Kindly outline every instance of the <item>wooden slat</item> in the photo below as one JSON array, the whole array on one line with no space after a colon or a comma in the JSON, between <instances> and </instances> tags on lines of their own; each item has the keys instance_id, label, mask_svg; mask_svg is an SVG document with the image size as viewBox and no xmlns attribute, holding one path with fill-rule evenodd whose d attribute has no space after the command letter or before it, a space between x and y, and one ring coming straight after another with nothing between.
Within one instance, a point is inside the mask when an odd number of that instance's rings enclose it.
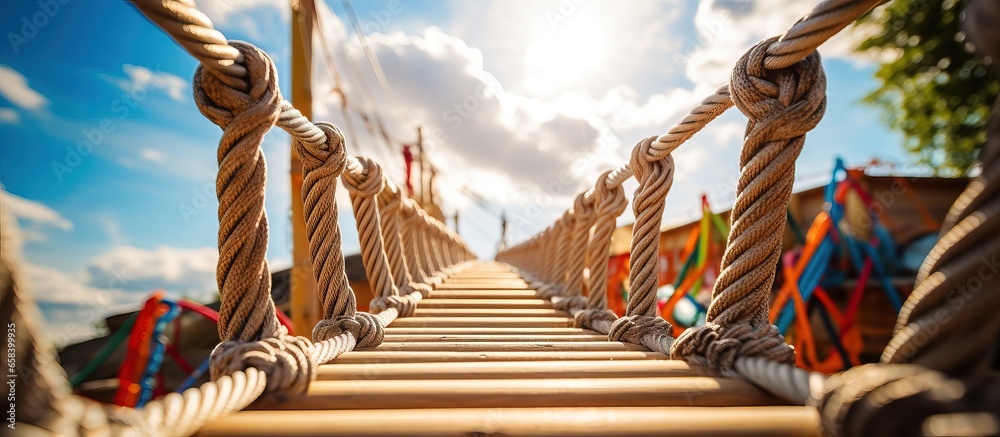
<instances>
[{"instance_id":1,"label":"wooden slat","mask_svg":"<svg viewBox=\"0 0 1000 437\"><path fill-rule=\"evenodd\" d=\"M540 308L522 308L512 309L490 308L430 308L418 307L414 312L413 317L556 317L571 318L569 314L560 310Z\"/></svg>"},{"instance_id":2,"label":"wooden slat","mask_svg":"<svg viewBox=\"0 0 1000 437\"><path fill-rule=\"evenodd\" d=\"M383 343L405 342L409 343L430 342L553 342L603 342L608 340L607 336L602 334L591 335L585 334L558 334L548 335L526 334L494 334L490 335L462 334L386 334L383 339Z\"/></svg>"},{"instance_id":3,"label":"wooden slat","mask_svg":"<svg viewBox=\"0 0 1000 437\"><path fill-rule=\"evenodd\" d=\"M306 409L459 408L570 407L682 406L732 406L777 405L779 400L741 379L696 376L681 377L621 378L498 379L404 380L357 380L343 381L319 380L312 382L306 394L293 394L285 393L263 396L249 408L256 409Z\"/></svg>"},{"instance_id":4,"label":"wooden slat","mask_svg":"<svg viewBox=\"0 0 1000 437\"><path fill-rule=\"evenodd\" d=\"M534 290L436 290L431 291L431 299L443 298L454 299L541 299L541 294Z\"/></svg>"},{"instance_id":5,"label":"wooden slat","mask_svg":"<svg viewBox=\"0 0 1000 437\"><path fill-rule=\"evenodd\" d=\"M399 327L486 327L497 326L520 327L535 327L539 328L550 327L570 327L574 325L574 320L563 317L408 317L394 320L390 326Z\"/></svg>"},{"instance_id":6,"label":"wooden slat","mask_svg":"<svg viewBox=\"0 0 1000 437\"><path fill-rule=\"evenodd\" d=\"M525 327L496 326L482 327L400 327L394 323L385 328L385 335L409 335L413 334L424 335L445 335L458 334L481 335L577 335L581 334L592 335L603 335L598 332L582 328L568 327L551 327L547 328Z\"/></svg>"},{"instance_id":7,"label":"wooden slat","mask_svg":"<svg viewBox=\"0 0 1000 437\"><path fill-rule=\"evenodd\" d=\"M582 351L578 352L568 351L513 352L430 352L408 351L389 352L375 351L354 351L343 354L336 359L336 363L372 363L415 362L441 362L478 361L482 362L497 361L540 361L563 360L664 360L669 358L664 355L656 352L640 351Z\"/></svg>"},{"instance_id":8,"label":"wooden slat","mask_svg":"<svg viewBox=\"0 0 1000 437\"><path fill-rule=\"evenodd\" d=\"M687 362L676 360L657 360L653 361L633 360L619 361L517 361L477 362L350 364L337 363L319 366L317 376L320 380L354 380L358 379L377 380L416 379L484 379L524 378L597 378L618 377L622 378L672 376L706 376L710 373L706 369L690 366Z\"/></svg>"},{"instance_id":9,"label":"wooden slat","mask_svg":"<svg viewBox=\"0 0 1000 437\"><path fill-rule=\"evenodd\" d=\"M479 299L471 298L459 299L437 298L430 298L420 302L417 309L440 308L500 308L511 309L532 308L539 309L554 308L551 303L542 299Z\"/></svg>"},{"instance_id":10,"label":"wooden slat","mask_svg":"<svg viewBox=\"0 0 1000 437\"><path fill-rule=\"evenodd\" d=\"M466 289L493 290L510 290L527 289L528 285L525 283L508 285L491 283L488 281L484 281L479 283L458 284L445 282L436 286L435 289L445 290Z\"/></svg>"},{"instance_id":11,"label":"wooden slat","mask_svg":"<svg viewBox=\"0 0 1000 437\"><path fill-rule=\"evenodd\" d=\"M331 411L244 411L217 420L204 427L199 434L206 436L268 436L277 435L300 436L321 434L332 436L431 436L516 435L529 437L559 435L596 436L632 436L647 435L670 436L765 436L782 437L817 436L820 425L819 415L813 407L709 407L558 408L536 409L531 408L479 409L371 410Z\"/></svg>"},{"instance_id":12,"label":"wooden slat","mask_svg":"<svg viewBox=\"0 0 1000 437\"><path fill-rule=\"evenodd\" d=\"M355 349L359 351L425 351L462 352L507 352L514 351L521 352L566 351L647 351L646 347L617 342L571 342L567 341L555 342L421 342L414 343L403 342L384 342L375 348Z\"/></svg>"}]
</instances>

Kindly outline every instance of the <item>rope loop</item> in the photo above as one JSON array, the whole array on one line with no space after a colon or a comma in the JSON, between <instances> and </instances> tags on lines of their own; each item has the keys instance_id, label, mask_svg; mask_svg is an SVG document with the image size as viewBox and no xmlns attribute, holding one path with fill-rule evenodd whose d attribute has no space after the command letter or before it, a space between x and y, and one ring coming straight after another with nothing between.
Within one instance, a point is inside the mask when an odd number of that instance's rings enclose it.
<instances>
[{"instance_id":1,"label":"rope loop","mask_svg":"<svg viewBox=\"0 0 1000 437\"><path fill-rule=\"evenodd\" d=\"M358 312L351 316L340 316L330 319L324 319L319 321L313 331L312 336L314 341L318 342L333 338L348 332L354 336L357 342L357 348L372 347L377 346L383 342L385 329L378 317L370 313Z\"/></svg>"},{"instance_id":2,"label":"rope loop","mask_svg":"<svg viewBox=\"0 0 1000 437\"><path fill-rule=\"evenodd\" d=\"M612 323L617 319L617 315L613 312L607 309L589 308L576 314L574 318L575 320L575 326L579 328L592 328L595 322L601 321L605 321Z\"/></svg>"},{"instance_id":3,"label":"rope loop","mask_svg":"<svg viewBox=\"0 0 1000 437\"><path fill-rule=\"evenodd\" d=\"M194 99L199 109L204 116L220 127L227 128L241 113L249 120L244 122L243 126L251 125L248 121L272 119L271 126L276 122L280 109L279 103L282 99L277 84L277 74L275 65L264 51L247 42L233 40L228 43L243 55L243 63L248 73L249 90L242 91L224 82L215 74L205 74L205 67L201 64L197 67L193 81Z\"/></svg>"},{"instance_id":4,"label":"rope loop","mask_svg":"<svg viewBox=\"0 0 1000 437\"><path fill-rule=\"evenodd\" d=\"M767 69L764 64L767 49L777 41L777 36L760 42L741 57L732 71L730 87L732 101L750 120L748 127L746 143L758 145L771 141L790 140L804 135L818 124L824 114L826 105L825 78L819 53L814 52L792 66L775 70ZM756 153L760 147L743 147L743 158ZM751 136L758 141L751 141Z\"/></svg>"},{"instance_id":5,"label":"rope loop","mask_svg":"<svg viewBox=\"0 0 1000 437\"><path fill-rule=\"evenodd\" d=\"M353 196L364 197L371 197L376 196L384 189L384 181L381 166L369 157L360 156L356 158L360 168L356 171L352 170L343 173L342 178L345 186Z\"/></svg>"},{"instance_id":6,"label":"rope loop","mask_svg":"<svg viewBox=\"0 0 1000 437\"><path fill-rule=\"evenodd\" d=\"M554 309L566 312L572 314L577 311L584 310L587 306L587 299L579 295L573 295L561 299L553 305Z\"/></svg>"},{"instance_id":7,"label":"rope loop","mask_svg":"<svg viewBox=\"0 0 1000 437\"><path fill-rule=\"evenodd\" d=\"M643 337L651 335L660 335L669 336L672 330L671 324L659 316L637 315L628 315L623 317L615 319L608 334L609 341L623 342L638 345L642 344ZM599 314L594 317L601 317Z\"/></svg>"},{"instance_id":8,"label":"rope loop","mask_svg":"<svg viewBox=\"0 0 1000 437\"><path fill-rule=\"evenodd\" d=\"M323 176L327 174L337 177L343 173L346 163L346 143L342 132L337 126L329 122L319 121L314 124L325 134L325 143L320 148L310 147L293 137L293 151L302 163L305 171L310 172L322 168L326 169Z\"/></svg>"},{"instance_id":9,"label":"rope loop","mask_svg":"<svg viewBox=\"0 0 1000 437\"><path fill-rule=\"evenodd\" d=\"M411 317L416 308L416 302L411 298L407 296L391 295L392 296L376 297L370 303L371 311L376 314L383 312L391 308L395 308L398 312L398 317Z\"/></svg>"},{"instance_id":10,"label":"rope loop","mask_svg":"<svg viewBox=\"0 0 1000 437\"><path fill-rule=\"evenodd\" d=\"M741 356L760 356L778 362L794 364L794 351L787 345L775 326L768 324L755 326L746 323L724 326L709 322L704 325L687 329L677 338L671 351L671 357L675 359L686 359L705 363L712 369L722 374L728 374L733 371L736 359Z\"/></svg>"},{"instance_id":11,"label":"rope loop","mask_svg":"<svg viewBox=\"0 0 1000 437\"><path fill-rule=\"evenodd\" d=\"M316 362L313 356L311 342L305 337L287 335L287 330L283 327L279 327L277 336L252 342L226 341L219 343L213 351L210 360L210 369L213 380L253 367L262 371L267 375L265 392L281 392L304 393L312 380L316 377Z\"/></svg>"}]
</instances>

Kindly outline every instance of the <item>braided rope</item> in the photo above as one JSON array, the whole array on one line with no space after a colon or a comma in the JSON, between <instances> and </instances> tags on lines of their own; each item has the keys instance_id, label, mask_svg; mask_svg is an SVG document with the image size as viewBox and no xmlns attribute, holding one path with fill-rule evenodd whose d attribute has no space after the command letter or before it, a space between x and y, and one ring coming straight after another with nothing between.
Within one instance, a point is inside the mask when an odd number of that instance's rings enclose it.
<instances>
[{"instance_id":1,"label":"braided rope","mask_svg":"<svg viewBox=\"0 0 1000 437\"><path fill-rule=\"evenodd\" d=\"M404 255L404 233L400 222L402 199L400 191L394 184L387 180L383 182L385 186L379 198L379 207L381 222L381 229L385 245L385 251L396 286L401 296L406 296L412 293L419 293L424 298L428 296L431 290L429 286L415 281L411 274L407 259ZM412 239L405 241L407 247L411 247Z\"/></svg>"},{"instance_id":2,"label":"braided rope","mask_svg":"<svg viewBox=\"0 0 1000 437\"><path fill-rule=\"evenodd\" d=\"M627 206L628 201L621 186L610 187L605 183L611 172L606 172L599 177L594 189L594 201L597 206L596 222L594 226L594 231L589 243L588 253L590 265L589 291L587 309L575 315L576 326L594 329L606 334L610 331L610 323L617 319L616 315L607 308L607 286L608 264L610 253L611 238L616 224L616 218L622 214ZM598 322L603 326L607 329L598 329Z\"/></svg>"},{"instance_id":3,"label":"braided rope","mask_svg":"<svg viewBox=\"0 0 1000 437\"><path fill-rule=\"evenodd\" d=\"M343 182L349 193L354 211L363 260L368 279L376 299L399 295L389 268L384 249L384 245L380 226L381 220L376 200L385 185L381 167L369 157L358 157L355 166L348 166L348 171L342 174Z\"/></svg>"},{"instance_id":4,"label":"braided rope","mask_svg":"<svg viewBox=\"0 0 1000 437\"><path fill-rule=\"evenodd\" d=\"M672 155L667 155L663 160L651 162L644 159L655 138L651 137L642 141L633 151L630 163L640 184L634 194L633 209L636 219L633 229L629 264L630 270L630 293L625 316L614 321L609 332L609 340L626 342L634 344L643 344L652 349L668 352L672 341L670 324L657 314L656 300L660 231L660 227L665 206L665 199L673 183L674 165Z\"/></svg>"},{"instance_id":5,"label":"braided rope","mask_svg":"<svg viewBox=\"0 0 1000 437\"><path fill-rule=\"evenodd\" d=\"M1000 320L994 316L995 309L1000 306L1000 232L1000 108L994 107L988 127L988 137L980 152L981 174L973 179L951 208L942 226L940 237L919 270L915 287L899 313L894 335L882 355L882 363L913 363L952 374L982 367L984 361L988 361L1000 331ZM966 4L962 23L968 37L983 54L995 60L1000 54L1000 32L996 31L995 23L1000 17L1000 6L995 2L971 1Z\"/></svg>"},{"instance_id":6,"label":"braided rope","mask_svg":"<svg viewBox=\"0 0 1000 437\"><path fill-rule=\"evenodd\" d=\"M792 67L780 70L767 70L763 64L767 48L778 39L772 38L760 43L745 54L734 67L730 88L736 105L749 119L740 165L741 172L737 190L737 199L732 212L733 225L722 261L722 270L716 282L705 325L686 330L677 340L671 353L674 358L705 360L717 371L730 371L736 356L762 355L777 361L790 362L795 355L767 319L768 302L779 257L786 210L794 181L794 163L803 146L805 133L818 124L825 109L825 78L818 53L813 53Z\"/></svg>"}]
</instances>

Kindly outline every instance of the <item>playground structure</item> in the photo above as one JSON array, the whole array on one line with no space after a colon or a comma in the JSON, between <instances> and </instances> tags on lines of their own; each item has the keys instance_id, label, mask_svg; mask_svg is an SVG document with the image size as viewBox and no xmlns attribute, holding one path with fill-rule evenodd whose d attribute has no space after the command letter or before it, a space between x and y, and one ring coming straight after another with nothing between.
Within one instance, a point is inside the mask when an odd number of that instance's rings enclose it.
<instances>
[{"instance_id":1,"label":"playground structure","mask_svg":"<svg viewBox=\"0 0 1000 437\"><path fill-rule=\"evenodd\" d=\"M25 375L25 395L17 399L22 427L55 434L317 434L653 434L676 433L883 435L987 434L1000 429L1000 380L990 367L1000 323L991 313L1000 303L1000 276L987 273L1000 248L1000 124L995 117L981 155L981 169L943 221L941 235L917 272L917 285L900 308L894 335L877 364L861 365L831 376L794 367L796 352L780 334L811 294L822 300L820 278L838 210L813 225L802 254L781 265L781 243L797 158L809 130L819 123L825 108L825 78L816 47L880 2L871 0L827 0L780 37L764 40L739 59L729 84L707 98L666 135L644 139L634 148L629 164L605 173L547 230L498 254L498 263L476 262L460 237L402 195L371 158L346 156L346 142L335 125L311 122L280 96L274 66L266 54L247 43L226 40L188 0L135 0L140 10L202 62L192 82L200 111L224 130L218 148L220 339L208 363L213 382L154 400L146 399L150 357L122 371L129 383L121 398L143 408L110 408L73 395L53 359L51 348L33 329L37 310L19 288L16 255L4 244L2 260L2 322L17 324L16 363ZM660 222L673 177L672 151L732 105L749 117L731 226L704 322L678 332L656 305ZM290 133L304 172L301 198L322 317L309 338L290 335L274 309L266 260L267 220L263 210L264 176L263 135L275 124ZM605 291L610 238L616 218L629 204L620 183L634 176L640 185L631 203L636 219L632 237L626 315L619 317L608 310ZM355 297L346 280L334 197L339 178L351 195L366 272L375 296L369 313L356 311ZM977 0L967 4L966 34L987 56L1000 57L1000 42L993 23L1000 21L1000 5ZM851 260L877 278L880 242L876 225L873 239L850 237ZM789 285L780 295L793 302L769 315L770 293L778 264ZM144 318L169 316L175 307L151 305ZM832 183L831 205L854 187ZM840 314L840 330L849 325L849 314ZM825 365L823 358L807 356L812 365Z\"/></svg>"}]
</instances>

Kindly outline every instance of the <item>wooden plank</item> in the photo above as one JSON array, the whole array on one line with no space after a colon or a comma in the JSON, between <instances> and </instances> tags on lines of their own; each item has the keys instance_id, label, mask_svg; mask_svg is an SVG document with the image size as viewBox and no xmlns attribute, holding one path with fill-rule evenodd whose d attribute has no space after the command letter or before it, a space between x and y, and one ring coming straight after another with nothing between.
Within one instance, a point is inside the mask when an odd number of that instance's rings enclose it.
<instances>
[{"instance_id":1,"label":"wooden plank","mask_svg":"<svg viewBox=\"0 0 1000 437\"><path fill-rule=\"evenodd\" d=\"M439 308L504 308L508 309L533 308L539 309L554 308L551 303L542 299L480 299L470 298L460 299L438 298L435 297L420 301L418 309Z\"/></svg>"},{"instance_id":2,"label":"wooden plank","mask_svg":"<svg viewBox=\"0 0 1000 437\"><path fill-rule=\"evenodd\" d=\"M584 407L693 406L736 406L781 405L779 400L748 382L739 379L699 376L684 377L501 379L389 380L312 381L306 394L279 393L262 397L249 407L253 409L376 409L447 408Z\"/></svg>"},{"instance_id":3,"label":"wooden plank","mask_svg":"<svg viewBox=\"0 0 1000 437\"><path fill-rule=\"evenodd\" d=\"M458 334L481 335L577 335L581 334L594 335L604 335L594 331L582 328L568 327L544 328L499 326L479 327L399 327L394 323L385 328L385 335L451 335Z\"/></svg>"},{"instance_id":4,"label":"wooden plank","mask_svg":"<svg viewBox=\"0 0 1000 437\"><path fill-rule=\"evenodd\" d=\"M451 352L516 352L565 351L649 351L643 346L617 342L572 342L568 341L548 342L421 342L414 343L404 342L384 342L375 348L362 348L354 350L361 351L419 351L430 352L434 351Z\"/></svg>"},{"instance_id":5,"label":"wooden plank","mask_svg":"<svg viewBox=\"0 0 1000 437\"><path fill-rule=\"evenodd\" d=\"M440 290L436 289L431 292L430 297L432 299L444 298L451 299L541 299L541 294L534 290Z\"/></svg>"},{"instance_id":6,"label":"wooden plank","mask_svg":"<svg viewBox=\"0 0 1000 437\"><path fill-rule=\"evenodd\" d=\"M494 334L490 335L464 334L386 334L383 339L384 343L401 342L413 343L418 342L558 342L562 341L573 342L608 342L607 336L602 334L557 334L549 335L527 334Z\"/></svg>"},{"instance_id":7,"label":"wooden plank","mask_svg":"<svg viewBox=\"0 0 1000 437\"><path fill-rule=\"evenodd\" d=\"M436 286L435 289L445 290L464 289L495 290L511 290L528 289L528 284L524 283L507 285L501 284L494 284L487 281L479 283L458 284L445 282Z\"/></svg>"},{"instance_id":8,"label":"wooden plank","mask_svg":"<svg viewBox=\"0 0 1000 437\"><path fill-rule=\"evenodd\" d=\"M618 377L623 378L669 376L709 376L708 370L679 360L623 360L621 361L525 361L463 362L344 364L336 362L318 367L317 378L323 380L354 380L358 379L377 380L416 379L485 379L508 378L597 378Z\"/></svg>"},{"instance_id":9,"label":"wooden plank","mask_svg":"<svg viewBox=\"0 0 1000 437\"><path fill-rule=\"evenodd\" d=\"M657 352L641 351L556 351L522 352L513 351L501 352L431 352L409 351L354 351L343 354L336 359L335 363L394 363L417 362L460 362L521 361L581 360L665 360L669 357Z\"/></svg>"},{"instance_id":10,"label":"wooden plank","mask_svg":"<svg viewBox=\"0 0 1000 437\"><path fill-rule=\"evenodd\" d=\"M522 308L514 309L492 308L426 308L419 306L415 311L412 317L554 317L571 318L571 315L561 310L540 308Z\"/></svg>"},{"instance_id":11,"label":"wooden plank","mask_svg":"<svg viewBox=\"0 0 1000 437\"><path fill-rule=\"evenodd\" d=\"M570 327L574 325L573 319L562 317L408 317L394 320L390 326L399 327L484 327L499 326L522 327L534 327L538 328L549 327Z\"/></svg>"},{"instance_id":12,"label":"wooden plank","mask_svg":"<svg viewBox=\"0 0 1000 437\"><path fill-rule=\"evenodd\" d=\"M309 411L243 411L209 422L198 434L206 436L269 436L276 435L299 436L315 435L344 436L434 436L515 435L527 437L561 435L587 436L591 437L656 435L661 436L762 436L789 437L818 436L821 424L818 412L812 407L783 406L779 407L696 407L556 408L542 409L522 408L387 410Z\"/></svg>"}]
</instances>

